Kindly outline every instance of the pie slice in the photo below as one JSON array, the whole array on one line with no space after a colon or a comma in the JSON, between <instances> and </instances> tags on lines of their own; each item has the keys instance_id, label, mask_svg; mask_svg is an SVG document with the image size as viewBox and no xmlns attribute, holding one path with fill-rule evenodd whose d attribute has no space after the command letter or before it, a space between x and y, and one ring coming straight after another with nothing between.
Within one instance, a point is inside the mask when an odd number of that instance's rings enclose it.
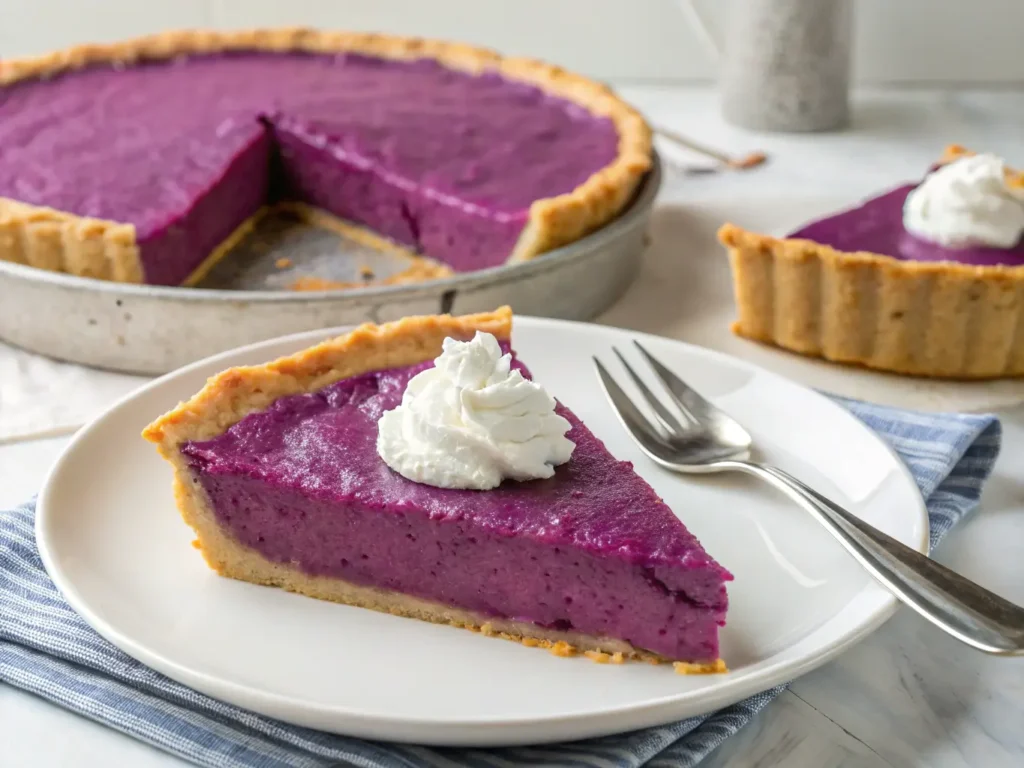
<instances>
[{"instance_id":1,"label":"pie slice","mask_svg":"<svg viewBox=\"0 0 1024 768\"><path fill-rule=\"evenodd\" d=\"M381 326L370 325L266 365L231 369L212 378L198 394L151 424L143 433L174 466L176 499L184 519L197 532L197 543L210 567L222 575L342 603L476 630L569 654L580 651L601 662L626 658L675 662L683 672L723 671L717 634L727 610L726 582L731 578L628 462L619 462L573 413L559 403L556 410L571 424L572 456L550 479L504 483L490 491L446 489L409 481L386 466L376 450L379 416L399 404L410 378L433 365L446 337L469 341L478 330L492 334L510 352L511 312L503 308L487 315L411 317ZM515 359L513 364L528 378L529 372Z\"/></svg>"},{"instance_id":2,"label":"pie slice","mask_svg":"<svg viewBox=\"0 0 1024 768\"><path fill-rule=\"evenodd\" d=\"M1024 376L1024 234L1012 246L970 241L943 243L905 226L910 197L927 188L937 171L980 156L958 145L950 145L923 181L900 185L849 208L808 223L784 237L774 237L725 223L717 236L727 250L732 270L737 317L732 329L738 335L812 357L906 375L967 380ZM1024 208L1024 172L1003 167L998 184L975 166L946 187L944 196L927 202L927 212L934 225L952 232L973 223L972 236L1005 227L1007 198L1016 197Z\"/></svg>"}]
</instances>

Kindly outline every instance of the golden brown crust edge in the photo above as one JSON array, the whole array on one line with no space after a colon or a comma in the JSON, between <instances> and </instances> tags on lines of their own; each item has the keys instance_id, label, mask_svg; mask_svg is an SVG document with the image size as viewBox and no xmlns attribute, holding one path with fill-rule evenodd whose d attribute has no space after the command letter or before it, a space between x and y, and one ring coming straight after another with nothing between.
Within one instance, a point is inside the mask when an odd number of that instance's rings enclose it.
<instances>
[{"instance_id":1,"label":"golden brown crust edge","mask_svg":"<svg viewBox=\"0 0 1024 768\"><path fill-rule=\"evenodd\" d=\"M236 31L190 30L171 31L116 43L82 45L36 57L0 61L0 87L23 80L47 77L98 63L169 59L175 56L233 50L302 51L317 53L348 51L396 59L431 57L452 68L472 73L494 70L511 79L530 83L612 120L619 134L619 149L616 159L570 193L533 202L528 222L509 260L523 261L579 238L610 220L627 204L640 181L651 165L652 142L650 129L643 117L604 85L537 60L502 56L490 50L459 43L367 33L334 32L303 28L280 28ZM126 282L142 282L143 275L133 226L113 222L93 220L0 198L0 259L77 275Z\"/></svg>"},{"instance_id":2,"label":"golden brown crust edge","mask_svg":"<svg viewBox=\"0 0 1024 768\"><path fill-rule=\"evenodd\" d=\"M728 252L733 275L737 319L732 328L737 334L803 354L900 374L957 379L984 379L1024 376L1024 267L974 266L951 263L903 261L870 252L847 253L807 240L776 238L750 232L726 223L717 236Z\"/></svg>"},{"instance_id":3,"label":"golden brown crust edge","mask_svg":"<svg viewBox=\"0 0 1024 768\"><path fill-rule=\"evenodd\" d=\"M489 332L502 341L511 338L512 313L507 306L491 312L462 316L441 315L409 317L383 325L365 324L345 334L296 353L262 365L231 368L210 378L202 390L145 428L143 437L157 444L162 455L170 461L178 455L177 446L184 441L209 439L221 433L249 413L267 408L275 400L288 395L318 390L334 382L370 371L410 365L432 359L440 354L443 340L447 337L469 340L477 331Z\"/></svg>"}]
</instances>

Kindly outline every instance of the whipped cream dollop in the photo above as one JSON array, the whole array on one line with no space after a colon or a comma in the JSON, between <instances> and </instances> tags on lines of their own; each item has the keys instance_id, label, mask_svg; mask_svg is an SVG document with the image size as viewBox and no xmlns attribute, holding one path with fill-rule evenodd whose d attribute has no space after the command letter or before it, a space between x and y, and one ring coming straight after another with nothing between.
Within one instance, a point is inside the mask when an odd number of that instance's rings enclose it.
<instances>
[{"instance_id":1,"label":"whipped cream dollop","mask_svg":"<svg viewBox=\"0 0 1024 768\"><path fill-rule=\"evenodd\" d=\"M1008 249L1016 246L1024 234L1024 194L1007 186L1004 160L991 154L979 154L959 159L932 172L908 196L904 204L903 221L905 230L923 239L953 248L979 246Z\"/></svg>"},{"instance_id":2,"label":"whipped cream dollop","mask_svg":"<svg viewBox=\"0 0 1024 768\"><path fill-rule=\"evenodd\" d=\"M519 481L552 477L555 467L568 461L576 445L564 436L571 426L567 420L555 413L555 399L540 386L511 368L511 355L502 353L498 342L492 334L478 332L473 340L464 343L448 337L433 368L422 371L409 381L400 406L383 414L378 423L377 452L389 467L410 480L438 487L485 490L495 488L506 478Z\"/></svg>"}]
</instances>

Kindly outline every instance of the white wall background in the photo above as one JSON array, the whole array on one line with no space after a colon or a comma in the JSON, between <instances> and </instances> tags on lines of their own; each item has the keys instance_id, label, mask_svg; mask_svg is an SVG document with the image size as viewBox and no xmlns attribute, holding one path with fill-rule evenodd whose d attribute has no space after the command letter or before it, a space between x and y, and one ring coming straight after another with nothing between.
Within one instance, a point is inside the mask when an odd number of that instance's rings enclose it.
<instances>
[{"instance_id":1,"label":"white wall background","mask_svg":"<svg viewBox=\"0 0 1024 768\"><path fill-rule=\"evenodd\" d=\"M703 81L714 77L714 59L674 0L0 0L0 57L27 55L80 42L109 40L175 27L211 26L216 27L298 24L462 39L517 54L537 56L607 80ZM1024 83L1024 0L853 0L857 14L856 75L866 82ZM696 0L713 27L722 30L733 0Z\"/></svg>"}]
</instances>

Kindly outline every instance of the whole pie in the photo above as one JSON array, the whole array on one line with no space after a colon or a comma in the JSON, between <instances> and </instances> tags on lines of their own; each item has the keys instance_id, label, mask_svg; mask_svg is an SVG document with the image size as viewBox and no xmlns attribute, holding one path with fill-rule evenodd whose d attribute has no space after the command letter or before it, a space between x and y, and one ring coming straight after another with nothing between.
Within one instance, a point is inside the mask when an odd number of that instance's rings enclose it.
<instances>
[{"instance_id":1,"label":"whole pie","mask_svg":"<svg viewBox=\"0 0 1024 768\"><path fill-rule=\"evenodd\" d=\"M1024 376L1024 175L1006 167L1000 158L974 153L953 144L921 183L904 185L873 198L856 207L810 223L781 239L725 224L718 237L728 251L732 268L738 317L732 328L737 334L806 355L905 374L966 379Z\"/></svg>"},{"instance_id":2,"label":"whole pie","mask_svg":"<svg viewBox=\"0 0 1024 768\"><path fill-rule=\"evenodd\" d=\"M731 578L628 462L619 462L566 406L553 403L576 449L547 479L504 482L490 490L466 490L418 483L391 469L377 453L378 421L401 402L410 379L431 368L446 339L469 340L478 332L493 334L516 370L529 380L529 372L510 352L511 314L505 309L482 315L417 317L379 326L370 325L267 365L232 369L212 378L198 394L149 426L143 433L173 465L175 494L184 519L198 534L197 544L210 567L222 575L342 603L470 629L549 648L564 656L580 650L600 662L631 658L675 662L682 672L722 671L718 635L728 607L725 583Z\"/></svg>"},{"instance_id":3,"label":"whole pie","mask_svg":"<svg viewBox=\"0 0 1024 768\"><path fill-rule=\"evenodd\" d=\"M82 46L38 58L0 61L0 259L94 278L164 285L193 284L246 233L268 206L286 203L374 242L383 238L429 260L435 274L478 269L529 258L579 238L609 220L625 205L651 162L651 133L641 116L602 85L538 61L505 57L467 45L389 36L293 29L244 32L184 31L108 45Z\"/></svg>"}]
</instances>

